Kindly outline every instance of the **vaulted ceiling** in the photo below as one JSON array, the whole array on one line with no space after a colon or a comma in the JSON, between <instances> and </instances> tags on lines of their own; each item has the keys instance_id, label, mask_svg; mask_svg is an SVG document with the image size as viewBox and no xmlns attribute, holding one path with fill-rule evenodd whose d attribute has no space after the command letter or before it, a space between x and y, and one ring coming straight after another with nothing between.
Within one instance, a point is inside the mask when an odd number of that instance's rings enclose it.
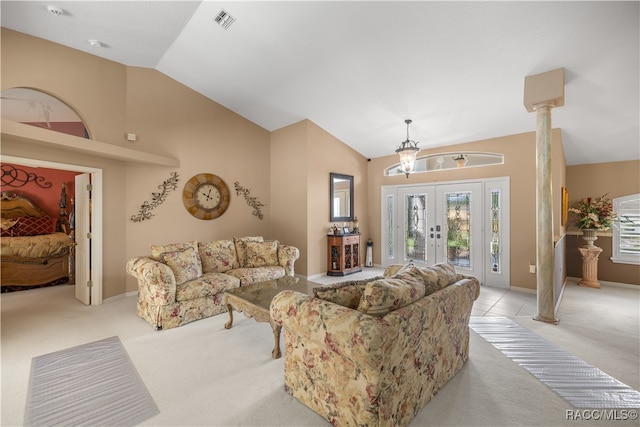
<instances>
[{"instance_id":1,"label":"vaulted ceiling","mask_svg":"<svg viewBox=\"0 0 640 427\"><path fill-rule=\"evenodd\" d=\"M561 128L568 165L640 159L640 2L550 2L322 1L318 2L172 1L1 1L1 26L68 46L127 65L154 68L271 131L307 118L370 159L391 154L406 137L405 118L413 119L409 136L425 149L536 130L536 115L523 107L524 77L563 67L565 75L565 105L553 110L552 126ZM234 19L226 29L214 20L222 10ZM57 6L59 14L51 13L48 6ZM89 44L89 40L100 42L98 48Z\"/></svg>"}]
</instances>

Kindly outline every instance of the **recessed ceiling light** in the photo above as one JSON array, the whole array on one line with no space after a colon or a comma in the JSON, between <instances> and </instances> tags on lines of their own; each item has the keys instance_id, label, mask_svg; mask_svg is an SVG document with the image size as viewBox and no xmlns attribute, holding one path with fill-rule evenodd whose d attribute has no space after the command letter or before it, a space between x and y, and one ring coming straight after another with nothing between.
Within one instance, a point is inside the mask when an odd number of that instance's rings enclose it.
<instances>
[{"instance_id":1,"label":"recessed ceiling light","mask_svg":"<svg viewBox=\"0 0 640 427\"><path fill-rule=\"evenodd\" d=\"M103 45L100 41L93 39L91 39L87 42L93 47L102 47Z\"/></svg>"},{"instance_id":2,"label":"recessed ceiling light","mask_svg":"<svg viewBox=\"0 0 640 427\"><path fill-rule=\"evenodd\" d=\"M214 19L214 21L221 25L224 29L228 29L231 24L235 21L235 18L230 15L223 9L219 12L219 13Z\"/></svg>"},{"instance_id":3,"label":"recessed ceiling light","mask_svg":"<svg viewBox=\"0 0 640 427\"><path fill-rule=\"evenodd\" d=\"M64 10L61 8L55 5L49 5L48 4L47 9L51 14L55 16L59 16L64 14Z\"/></svg>"}]
</instances>

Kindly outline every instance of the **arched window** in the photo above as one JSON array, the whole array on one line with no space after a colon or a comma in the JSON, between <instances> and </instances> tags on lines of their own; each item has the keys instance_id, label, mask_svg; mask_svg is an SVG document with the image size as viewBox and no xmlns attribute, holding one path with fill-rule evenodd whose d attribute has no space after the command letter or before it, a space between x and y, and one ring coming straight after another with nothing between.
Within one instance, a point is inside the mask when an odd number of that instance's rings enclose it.
<instances>
[{"instance_id":1,"label":"arched window","mask_svg":"<svg viewBox=\"0 0 640 427\"><path fill-rule=\"evenodd\" d=\"M418 173L427 172L450 169L454 169L483 166L504 164L504 155L494 153L472 152L451 152L449 153L441 153L424 156L417 158L414 173ZM384 176L400 175L404 175L405 173L400 166L400 162L385 169Z\"/></svg>"},{"instance_id":2,"label":"arched window","mask_svg":"<svg viewBox=\"0 0 640 427\"><path fill-rule=\"evenodd\" d=\"M26 88L11 88L0 91L1 105L1 114L2 118L41 128L89 139L90 137L88 129L85 123L76 111L63 101L51 95L36 89Z\"/></svg>"}]
</instances>

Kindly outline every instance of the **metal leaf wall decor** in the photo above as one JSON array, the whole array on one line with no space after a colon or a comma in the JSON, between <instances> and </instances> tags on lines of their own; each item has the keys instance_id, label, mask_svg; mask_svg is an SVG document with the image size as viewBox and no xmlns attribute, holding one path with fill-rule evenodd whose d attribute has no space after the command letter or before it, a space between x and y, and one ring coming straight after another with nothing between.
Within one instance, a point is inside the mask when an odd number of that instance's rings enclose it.
<instances>
[{"instance_id":1,"label":"metal leaf wall decor","mask_svg":"<svg viewBox=\"0 0 640 427\"><path fill-rule=\"evenodd\" d=\"M1 178L2 185L18 188L24 186L29 182L33 182L41 188L46 189L52 187L52 183L47 181L44 177L32 172L28 172L25 170L9 164L2 164L1 169L2 173Z\"/></svg>"},{"instance_id":2,"label":"metal leaf wall decor","mask_svg":"<svg viewBox=\"0 0 640 427\"><path fill-rule=\"evenodd\" d=\"M243 195L248 205L254 209L252 214L262 220L264 216L262 212L262 208L264 205L260 202L259 202L257 198L250 195L250 190L245 188L240 185L238 181L234 183L236 191L237 196Z\"/></svg>"},{"instance_id":3,"label":"metal leaf wall decor","mask_svg":"<svg viewBox=\"0 0 640 427\"><path fill-rule=\"evenodd\" d=\"M163 190L157 194L156 192L152 193L152 197L151 201L144 201L141 206L139 211L136 215L132 215L130 219L134 222L139 222L150 219L154 215L151 211L164 202L168 194L172 191L177 189L177 185L179 180L177 172L172 172L169 178L156 188Z\"/></svg>"}]
</instances>

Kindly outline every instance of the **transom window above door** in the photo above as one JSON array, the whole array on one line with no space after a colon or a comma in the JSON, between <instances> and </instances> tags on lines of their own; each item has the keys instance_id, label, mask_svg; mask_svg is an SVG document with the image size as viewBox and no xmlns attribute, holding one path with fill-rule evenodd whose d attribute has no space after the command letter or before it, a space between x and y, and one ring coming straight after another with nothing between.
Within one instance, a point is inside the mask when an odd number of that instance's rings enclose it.
<instances>
[{"instance_id":1,"label":"transom window above door","mask_svg":"<svg viewBox=\"0 0 640 427\"><path fill-rule=\"evenodd\" d=\"M71 106L54 96L36 89L19 87L2 90L0 94L1 102L1 118L58 132L72 135L88 139L90 138L88 129L81 117Z\"/></svg>"},{"instance_id":2,"label":"transom window above door","mask_svg":"<svg viewBox=\"0 0 640 427\"><path fill-rule=\"evenodd\" d=\"M495 165L504 163L504 154L480 152L449 152L447 153L440 153L416 158L415 171L412 173L421 173L442 170ZM384 176L403 175L405 174L399 162L385 169Z\"/></svg>"}]
</instances>

